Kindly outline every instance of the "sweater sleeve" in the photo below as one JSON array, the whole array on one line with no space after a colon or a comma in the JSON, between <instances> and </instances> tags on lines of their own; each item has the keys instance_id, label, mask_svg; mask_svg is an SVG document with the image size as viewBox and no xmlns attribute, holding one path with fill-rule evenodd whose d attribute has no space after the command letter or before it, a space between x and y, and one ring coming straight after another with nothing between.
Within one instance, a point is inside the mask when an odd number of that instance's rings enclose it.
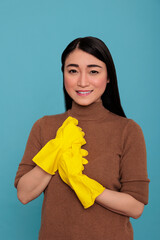
<instances>
[{"instance_id":1,"label":"sweater sleeve","mask_svg":"<svg viewBox=\"0 0 160 240\"><path fill-rule=\"evenodd\" d=\"M22 159L19 165L18 170L16 174L15 181L14 180L14 185L17 189L18 182L22 176L31 170L35 167L35 163L32 160L33 157L39 152L42 147L41 144L41 139L40 126L41 118L34 123L34 124L29 135L29 137L26 146L24 154Z\"/></svg>"},{"instance_id":2,"label":"sweater sleeve","mask_svg":"<svg viewBox=\"0 0 160 240\"><path fill-rule=\"evenodd\" d=\"M123 135L123 152L121 157L120 168L120 177L121 187L120 191L129 194L139 201L145 204L145 206L148 202L149 182L151 181L148 179L147 168L147 160L146 147L143 133L141 128L136 122L131 119L130 118L124 130Z\"/></svg>"}]
</instances>

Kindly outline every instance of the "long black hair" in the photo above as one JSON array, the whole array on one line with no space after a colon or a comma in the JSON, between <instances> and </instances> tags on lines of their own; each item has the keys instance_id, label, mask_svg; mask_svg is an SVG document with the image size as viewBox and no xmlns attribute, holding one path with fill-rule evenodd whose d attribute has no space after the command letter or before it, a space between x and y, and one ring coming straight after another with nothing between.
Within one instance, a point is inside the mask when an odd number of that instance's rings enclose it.
<instances>
[{"instance_id":1,"label":"long black hair","mask_svg":"<svg viewBox=\"0 0 160 240\"><path fill-rule=\"evenodd\" d=\"M106 89L101 97L102 101L104 107L110 111L120 116L126 117L126 116L121 105L121 104L118 87L116 72L113 60L109 50L102 40L99 39L94 37L86 37L82 38L78 38L72 41L65 49L62 54L61 59L62 65L61 69L64 74L64 67L65 61L68 55L77 48L90 54L94 56L105 63L107 68L108 77L110 81L107 85ZM63 81L63 88L65 100L65 104L66 110L70 109L72 105L72 99L68 94L65 88L64 83L64 79Z\"/></svg>"}]
</instances>

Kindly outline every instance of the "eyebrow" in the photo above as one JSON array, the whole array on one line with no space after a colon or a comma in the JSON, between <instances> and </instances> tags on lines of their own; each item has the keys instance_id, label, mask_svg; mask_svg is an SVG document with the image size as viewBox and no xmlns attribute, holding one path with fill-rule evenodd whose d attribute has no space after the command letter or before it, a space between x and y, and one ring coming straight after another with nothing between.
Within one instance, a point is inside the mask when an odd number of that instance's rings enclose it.
<instances>
[{"instance_id":1,"label":"eyebrow","mask_svg":"<svg viewBox=\"0 0 160 240\"><path fill-rule=\"evenodd\" d=\"M92 67L96 67L103 68L100 66L95 64L91 64L86 66L90 68ZM69 64L65 67L71 67L69 66L78 67L80 66L77 64Z\"/></svg>"}]
</instances>

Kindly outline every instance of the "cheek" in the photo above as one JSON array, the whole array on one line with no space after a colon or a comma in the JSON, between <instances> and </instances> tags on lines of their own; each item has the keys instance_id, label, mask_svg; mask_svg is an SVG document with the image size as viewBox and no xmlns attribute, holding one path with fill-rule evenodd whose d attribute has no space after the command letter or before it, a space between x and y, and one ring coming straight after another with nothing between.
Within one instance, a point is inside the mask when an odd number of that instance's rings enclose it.
<instances>
[{"instance_id":1,"label":"cheek","mask_svg":"<svg viewBox=\"0 0 160 240\"><path fill-rule=\"evenodd\" d=\"M73 91L75 87L75 81L69 77L68 76L64 76L64 86L66 90L68 93L69 94L71 94Z\"/></svg>"},{"instance_id":2,"label":"cheek","mask_svg":"<svg viewBox=\"0 0 160 240\"><path fill-rule=\"evenodd\" d=\"M96 79L94 82L94 86L98 89L104 91L106 88L107 83L107 79L105 78L99 78L101 79Z\"/></svg>"},{"instance_id":3,"label":"cheek","mask_svg":"<svg viewBox=\"0 0 160 240\"><path fill-rule=\"evenodd\" d=\"M69 77L65 76L64 77L64 82L65 88L69 88L72 87L73 83Z\"/></svg>"}]
</instances>

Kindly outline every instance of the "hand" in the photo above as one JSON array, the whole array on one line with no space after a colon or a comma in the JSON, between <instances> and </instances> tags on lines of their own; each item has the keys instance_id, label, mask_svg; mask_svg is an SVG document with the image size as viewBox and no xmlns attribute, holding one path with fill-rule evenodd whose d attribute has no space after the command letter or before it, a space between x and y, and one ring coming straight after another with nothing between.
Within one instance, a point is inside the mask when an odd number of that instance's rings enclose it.
<instances>
[{"instance_id":1,"label":"hand","mask_svg":"<svg viewBox=\"0 0 160 240\"><path fill-rule=\"evenodd\" d=\"M80 127L76 126L78 124L78 120L74 118L70 117L68 117L57 131L56 138L49 141L38 153L32 160L40 167L49 174L54 175L57 170L57 165L61 155L63 153L68 149L71 149L73 144L75 144L80 148L83 144L87 143L86 142L84 138L83 139L84 133Z\"/></svg>"},{"instance_id":2,"label":"hand","mask_svg":"<svg viewBox=\"0 0 160 240\"><path fill-rule=\"evenodd\" d=\"M61 142L63 146L63 149L64 151L72 146L73 143L80 144L81 146L85 144L86 142L84 138L84 134L85 135L81 128L78 125L78 120L74 118L70 117L68 117L64 122L62 125L58 130L56 135L56 139L61 139Z\"/></svg>"},{"instance_id":3,"label":"hand","mask_svg":"<svg viewBox=\"0 0 160 240\"><path fill-rule=\"evenodd\" d=\"M88 161L84 158L82 157L87 156L88 152L85 150L80 148L80 146L74 145L73 145L72 149L70 149L62 154L59 160L58 165L58 171L60 176L63 181L73 189L84 207L85 208L87 208L93 205L97 196L99 196L105 189L103 186L96 181L81 173L84 169L83 165L88 163Z\"/></svg>"},{"instance_id":4,"label":"hand","mask_svg":"<svg viewBox=\"0 0 160 240\"><path fill-rule=\"evenodd\" d=\"M77 144L73 144L72 147L72 149L69 149L62 154L58 163L58 168L59 174L62 180L72 188L72 183L71 185L70 180L72 175L73 177L77 175L82 174L83 169L84 171L84 167L83 165L88 163L88 162L84 157L88 155L88 153L86 150L82 149L81 150L81 146Z\"/></svg>"}]
</instances>

